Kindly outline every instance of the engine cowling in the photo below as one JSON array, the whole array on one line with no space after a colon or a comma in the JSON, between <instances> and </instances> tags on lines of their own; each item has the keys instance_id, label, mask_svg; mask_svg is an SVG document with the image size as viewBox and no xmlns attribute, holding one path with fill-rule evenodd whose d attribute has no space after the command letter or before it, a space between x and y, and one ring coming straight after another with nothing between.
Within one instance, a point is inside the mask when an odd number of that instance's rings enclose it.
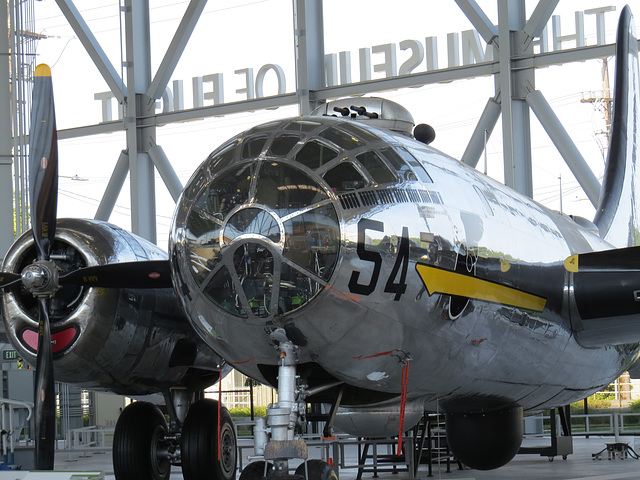
<instances>
[{"instance_id":1,"label":"engine cowling","mask_svg":"<svg viewBox=\"0 0 640 480\"><path fill-rule=\"evenodd\" d=\"M86 388L107 390L122 394L137 395L161 391L174 386L197 389L204 388L217 380L223 361L194 334L173 289L128 289L86 287L63 285L49 302L55 375L58 381L75 384ZM167 254L150 242L106 222L78 219L59 219L51 258L63 273L87 266L134 261L164 259ZM8 338L21 357L30 364L35 365L38 336L38 312L36 300L20 283L1 293L1 309ZM36 257L32 234L30 230L17 240L6 255L3 271L19 273Z\"/></svg>"}]
</instances>

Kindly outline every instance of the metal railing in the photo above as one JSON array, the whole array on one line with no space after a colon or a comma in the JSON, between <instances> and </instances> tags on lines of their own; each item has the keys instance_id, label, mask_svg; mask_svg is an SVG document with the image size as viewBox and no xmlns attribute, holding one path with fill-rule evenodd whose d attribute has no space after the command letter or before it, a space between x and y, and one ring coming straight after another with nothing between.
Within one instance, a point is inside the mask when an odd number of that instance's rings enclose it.
<instances>
[{"instance_id":1,"label":"metal railing","mask_svg":"<svg viewBox=\"0 0 640 480\"><path fill-rule=\"evenodd\" d=\"M572 435L576 436L591 435L640 435L640 413L627 413L611 412L613 413L595 414L571 414L571 427ZM550 434L550 417L544 415L543 420L543 432L545 435Z\"/></svg>"},{"instance_id":2,"label":"metal railing","mask_svg":"<svg viewBox=\"0 0 640 480\"><path fill-rule=\"evenodd\" d=\"M0 398L0 414L1 430L0 434L2 449L2 463L6 465L13 464L15 448L19 440L20 434L30 418L32 413L33 403Z\"/></svg>"},{"instance_id":3,"label":"metal railing","mask_svg":"<svg viewBox=\"0 0 640 480\"><path fill-rule=\"evenodd\" d=\"M65 449L82 451L103 450L110 449L115 428L111 427L91 426L81 428L68 430L65 439Z\"/></svg>"}]
</instances>

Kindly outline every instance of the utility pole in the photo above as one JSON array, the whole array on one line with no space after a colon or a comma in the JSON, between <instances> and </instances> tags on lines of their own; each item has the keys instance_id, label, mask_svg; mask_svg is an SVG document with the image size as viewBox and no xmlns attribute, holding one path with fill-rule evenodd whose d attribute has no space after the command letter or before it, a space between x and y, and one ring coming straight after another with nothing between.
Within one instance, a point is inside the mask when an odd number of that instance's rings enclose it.
<instances>
[{"instance_id":1,"label":"utility pole","mask_svg":"<svg viewBox=\"0 0 640 480\"><path fill-rule=\"evenodd\" d=\"M584 92L581 103L590 103L594 104L594 109L602 112L605 122L605 129L595 132L597 135L604 135L605 141L601 148L603 153L608 151L610 139L613 108L613 99L611 93L609 78L608 57L602 60L602 73L603 89L598 92Z\"/></svg>"}]
</instances>

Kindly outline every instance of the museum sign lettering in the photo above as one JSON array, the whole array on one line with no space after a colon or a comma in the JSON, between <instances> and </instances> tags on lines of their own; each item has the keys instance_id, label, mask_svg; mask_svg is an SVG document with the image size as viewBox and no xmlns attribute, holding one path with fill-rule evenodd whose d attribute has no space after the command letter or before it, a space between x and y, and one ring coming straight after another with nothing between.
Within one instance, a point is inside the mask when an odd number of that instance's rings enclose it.
<instances>
[{"instance_id":1,"label":"museum sign lettering","mask_svg":"<svg viewBox=\"0 0 640 480\"><path fill-rule=\"evenodd\" d=\"M493 60L493 52L475 30L467 30L459 33L448 33L446 39L432 36L421 39L409 39L396 43L389 43L362 48L354 55L349 50L325 55L325 79L327 87L365 81L380 78L388 78L424 71L430 71L480 63ZM284 70L278 64L265 64L256 70L252 68L242 68L234 71L233 75L218 73L192 77L189 94L185 94L184 80L174 80L157 103L157 111L168 112L221 104L230 101L242 101L287 93L287 80ZM541 53L561 50L569 47L581 47L586 45L585 22L593 22L596 30L596 45L606 45L605 13L615 11L615 6L606 6L582 11L576 11L574 15L575 27L571 33L562 33L560 16L552 16L550 34L547 27L534 44L536 51ZM95 93L94 98L102 103L102 122L112 121L115 98L112 92ZM225 95L225 86L228 81L235 92L232 99ZM439 41L446 44L446 59L439 56ZM118 106L118 118L123 118L122 106ZM357 80L352 77L354 66L359 75Z\"/></svg>"}]
</instances>

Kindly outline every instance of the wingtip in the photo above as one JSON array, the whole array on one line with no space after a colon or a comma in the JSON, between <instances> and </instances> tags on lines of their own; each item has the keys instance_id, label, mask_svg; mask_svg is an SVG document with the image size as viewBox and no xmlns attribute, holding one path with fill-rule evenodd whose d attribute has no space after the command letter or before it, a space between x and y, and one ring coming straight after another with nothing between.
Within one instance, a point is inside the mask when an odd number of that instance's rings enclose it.
<instances>
[{"instance_id":1,"label":"wingtip","mask_svg":"<svg viewBox=\"0 0 640 480\"><path fill-rule=\"evenodd\" d=\"M40 64L36 67L34 75L37 77L39 76L42 77L50 77L51 75L51 71L50 67L46 64Z\"/></svg>"}]
</instances>

